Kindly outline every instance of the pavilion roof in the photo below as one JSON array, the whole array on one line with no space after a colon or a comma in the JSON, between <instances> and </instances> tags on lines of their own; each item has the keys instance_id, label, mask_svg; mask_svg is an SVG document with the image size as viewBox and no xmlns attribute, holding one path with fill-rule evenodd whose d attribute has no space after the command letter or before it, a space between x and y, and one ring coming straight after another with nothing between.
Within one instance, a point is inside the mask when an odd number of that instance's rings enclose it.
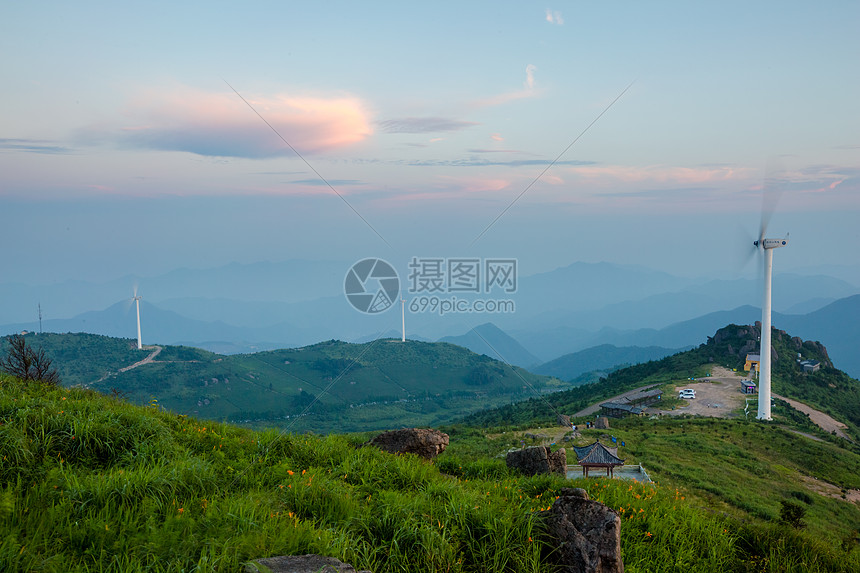
<instances>
[{"instance_id":1,"label":"pavilion roof","mask_svg":"<svg viewBox=\"0 0 860 573\"><path fill-rule=\"evenodd\" d=\"M579 447L574 446L574 450L577 456L579 465L623 465L624 461L617 457L617 447L609 448L598 441L587 446Z\"/></svg>"}]
</instances>

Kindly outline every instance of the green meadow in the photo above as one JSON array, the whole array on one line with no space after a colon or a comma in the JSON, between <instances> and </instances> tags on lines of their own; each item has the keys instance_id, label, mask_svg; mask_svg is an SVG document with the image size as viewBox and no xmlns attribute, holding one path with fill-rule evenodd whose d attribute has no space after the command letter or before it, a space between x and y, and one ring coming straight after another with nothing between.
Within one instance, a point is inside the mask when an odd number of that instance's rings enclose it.
<instances>
[{"instance_id":1,"label":"green meadow","mask_svg":"<svg viewBox=\"0 0 860 573\"><path fill-rule=\"evenodd\" d=\"M453 433L451 447L434 462L359 447L367 435L297 435L274 430L258 432L227 424L206 422L166 412L156 403L138 406L90 391L28 384L6 377L0 379L0 484L0 571L239 571L248 560L275 555L313 553L333 556L376 573L394 571L555 571L552 545L543 530L541 517L564 486L584 486L592 496L618 511L622 519L622 551L627 571L857 571L860 555L844 526L838 533L820 525L814 508L805 513L810 527L799 528L745 508L722 510L731 503L701 494L699 485L683 486L685 479L671 464L661 467L651 461L657 485L641 485L615 479L569 480L551 476L523 477L512 474L498 456L506 438L489 441L472 428ZM628 427L630 442L653 443L660 458L677 458L677 467L687 467L686 457L675 455L680 428ZM851 461L838 474L851 486ZM830 512L826 503L815 498L812 507ZM729 429L701 428L716 437ZM687 422L690 434L698 426Z\"/></svg>"}]
</instances>

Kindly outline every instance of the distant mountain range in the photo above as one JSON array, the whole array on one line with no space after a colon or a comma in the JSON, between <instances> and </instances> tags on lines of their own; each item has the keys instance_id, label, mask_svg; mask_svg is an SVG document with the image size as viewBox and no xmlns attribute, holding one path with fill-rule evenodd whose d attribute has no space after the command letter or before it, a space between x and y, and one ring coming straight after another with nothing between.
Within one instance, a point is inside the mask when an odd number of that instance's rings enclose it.
<instances>
[{"instance_id":1,"label":"distant mountain range","mask_svg":"<svg viewBox=\"0 0 860 573\"><path fill-rule=\"evenodd\" d=\"M308 345L322 340L337 339L357 342L400 336L400 314L396 308L376 315L362 314L351 307L341 292L346 263L287 261L279 263L234 264L212 269L181 269L151 279L129 277L101 284L73 282L44 286L0 283L0 334L39 329L35 304L42 302L44 331L85 332L127 337L135 336L135 317L129 301L134 282L140 283L144 342L191 345L224 353L238 353ZM530 367L599 345L677 348L691 346L727 322L749 323L759 319L760 312L748 303L760 301L760 283L749 279L695 280L637 267L600 263L576 263L548 272L520 278L516 294L493 293L516 301L516 312L505 314L407 312L406 327L409 340L445 340L495 358L500 354L513 364ZM850 350L857 347L857 335L821 310L860 292L860 288L844 280L827 276L784 273L774 278L774 309L795 313L774 313L774 324L797 324L800 331L821 338L848 372L859 376L860 369ZM104 307L99 300L125 301ZM855 310L848 304L844 310L850 318ZM844 267L842 276L851 277L850 267ZM57 316L76 307L83 311Z\"/></svg>"},{"instance_id":2,"label":"distant mountain range","mask_svg":"<svg viewBox=\"0 0 860 573\"><path fill-rule=\"evenodd\" d=\"M18 282L0 283L0 323L20 323L37 321L37 305L41 304L45 318L69 318L90 310L106 308L107 304L131 298L136 286L146 301L159 303L169 299L217 299L248 302L300 302L338 295L342 295L343 278L350 264L343 262L291 260L282 262L234 263L219 267L204 269L180 268L155 277L128 276L101 283L70 281L45 285L29 285ZM278 314L270 312L266 322L256 322L255 325L267 326L282 321L274 318ZM203 319L209 321L224 320L224 316L212 316ZM186 314L190 318L202 318Z\"/></svg>"},{"instance_id":3,"label":"distant mountain range","mask_svg":"<svg viewBox=\"0 0 860 573\"><path fill-rule=\"evenodd\" d=\"M441 338L438 342L446 342L467 348L478 354L482 354L507 363L525 368L530 368L538 365L541 361L527 350L517 341L492 323L484 323L459 336L450 336Z\"/></svg>"},{"instance_id":4,"label":"distant mountain range","mask_svg":"<svg viewBox=\"0 0 860 573\"><path fill-rule=\"evenodd\" d=\"M821 341L827 347L829 355L835 366L855 378L860 379L860 295L854 295L836 301L816 311L803 315L783 315L774 318L774 326L788 331L805 339Z\"/></svg>"},{"instance_id":5,"label":"distant mountain range","mask_svg":"<svg viewBox=\"0 0 860 573\"><path fill-rule=\"evenodd\" d=\"M673 349L655 346L643 347L634 346L628 347L619 347L609 344L603 344L574 353L568 354L541 365L533 369L535 373L553 376L563 380L572 380L584 373L599 370L614 369L621 365L633 365L663 358L688 349L686 348Z\"/></svg>"}]
</instances>

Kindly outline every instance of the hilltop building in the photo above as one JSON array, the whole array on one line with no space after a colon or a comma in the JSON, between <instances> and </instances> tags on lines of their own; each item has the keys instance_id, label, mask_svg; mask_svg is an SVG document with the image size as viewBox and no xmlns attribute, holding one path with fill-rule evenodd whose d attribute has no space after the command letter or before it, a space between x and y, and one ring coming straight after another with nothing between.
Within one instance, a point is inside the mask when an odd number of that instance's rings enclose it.
<instances>
[{"instance_id":1,"label":"hilltop building","mask_svg":"<svg viewBox=\"0 0 860 573\"><path fill-rule=\"evenodd\" d=\"M637 416L641 415L644 410L640 407L632 405L628 403L614 402L608 402L600 405L601 407L601 413L608 417L621 418L632 415Z\"/></svg>"},{"instance_id":2,"label":"hilltop building","mask_svg":"<svg viewBox=\"0 0 860 573\"><path fill-rule=\"evenodd\" d=\"M760 354L747 354L744 370L748 372L755 370L756 374L759 370L760 364Z\"/></svg>"},{"instance_id":3,"label":"hilltop building","mask_svg":"<svg viewBox=\"0 0 860 573\"><path fill-rule=\"evenodd\" d=\"M804 373L810 374L815 372L820 369L820 362L816 360L805 360L800 362L800 364L803 369Z\"/></svg>"}]
</instances>

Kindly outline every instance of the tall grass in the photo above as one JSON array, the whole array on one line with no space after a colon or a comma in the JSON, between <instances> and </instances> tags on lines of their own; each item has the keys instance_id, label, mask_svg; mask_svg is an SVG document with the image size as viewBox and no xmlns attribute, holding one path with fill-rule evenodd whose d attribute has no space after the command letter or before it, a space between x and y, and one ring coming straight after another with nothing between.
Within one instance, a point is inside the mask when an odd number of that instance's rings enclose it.
<instances>
[{"instance_id":1,"label":"tall grass","mask_svg":"<svg viewBox=\"0 0 860 573\"><path fill-rule=\"evenodd\" d=\"M398 571L457 572L553 572L553 548L544 531L541 517L569 481L554 476L517 477L498 460L446 461L444 453L438 464L358 446L361 440L338 436L321 437L250 431L223 424L205 423L160 411L157 407L138 407L86 391L30 386L0 377L0 571L240 571L245 561L274 555L312 553L333 556L377 573ZM833 551L809 541L808 536L775 527L765 530L777 551L766 554L754 530L695 508L672 489L617 481L575 482L622 515L622 547L628 571L745 571L776 563L799 572L807 563L822 570L837 562ZM842 571L858 564L847 554Z\"/></svg>"}]
</instances>

